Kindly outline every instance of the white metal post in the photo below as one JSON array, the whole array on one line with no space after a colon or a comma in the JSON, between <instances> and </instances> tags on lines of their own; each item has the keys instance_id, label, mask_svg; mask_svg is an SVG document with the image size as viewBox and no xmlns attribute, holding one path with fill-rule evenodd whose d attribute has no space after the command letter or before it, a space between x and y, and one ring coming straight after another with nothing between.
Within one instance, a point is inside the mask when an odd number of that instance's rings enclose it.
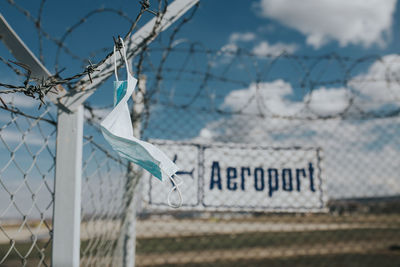
<instances>
[{"instance_id":1,"label":"white metal post","mask_svg":"<svg viewBox=\"0 0 400 267\"><path fill-rule=\"evenodd\" d=\"M83 123L83 107L79 104L69 113L63 112L62 109L58 109L56 154L56 166L54 196L52 266L66 266L79 267L80 229L80 211L81 189L81 178ZM17 60L28 65L32 73L32 76L40 80L48 78L51 74L39 60L35 56L11 27L0 13L0 38ZM58 99L66 94L66 90L62 86L57 86L58 93L46 95L56 104L58 104Z\"/></svg>"},{"instance_id":2,"label":"white metal post","mask_svg":"<svg viewBox=\"0 0 400 267\"><path fill-rule=\"evenodd\" d=\"M56 169L54 201L53 230L52 265L56 267L70 266L79 267L81 192L82 144L83 132L83 109L82 104L97 88L99 84L113 74L111 58L104 64L99 66L99 78L93 80L93 82L73 95L66 96L67 92L63 87L57 86L58 94L48 94L47 97L59 107L58 112L57 134ZM30 66L32 72L32 76L40 80L48 78L50 73L28 48L10 26L0 13L0 38L5 44L17 60ZM151 20L134 34L130 37L131 41L128 50L135 50L144 39L149 43L161 32L165 30L200 0L176 0L169 4L157 31L151 39L153 29L157 22L157 17ZM133 190L136 186L127 192L133 200L127 203L127 212L123 234L128 238L123 256L124 266L135 266L135 229L136 221L135 194ZM140 135L140 122L134 125L136 137ZM133 172L128 175L133 175L136 168L132 168ZM82 82L88 81L85 77ZM70 109L67 113L65 108Z\"/></svg>"},{"instance_id":3,"label":"white metal post","mask_svg":"<svg viewBox=\"0 0 400 267\"><path fill-rule=\"evenodd\" d=\"M54 206L53 225L54 233L53 237L52 266L69 267L78 267L80 258L80 243L81 199L82 155L83 135L83 106L81 105L72 113L66 113L59 110L57 126L56 176L55 185L55 191L56 193Z\"/></svg>"},{"instance_id":4,"label":"white metal post","mask_svg":"<svg viewBox=\"0 0 400 267\"><path fill-rule=\"evenodd\" d=\"M153 18L142 27L135 32L126 43L128 44L127 51L137 51L133 54L130 54L131 58L140 53L140 49L137 49L145 39L148 44L158 36L158 34L165 30L170 26L196 4L200 0L176 0L168 5L167 9L160 22L156 31L156 34L153 35L153 30L157 24L157 17ZM83 103L90 95L94 93L97 88L102 82L110 77L114 72L113 58L109 58L105 63L97 67L98 71L94 73L99 78L93 78L93 83L88 83L89 79L87 76L80 80L88 85L83 87L77 93L65 100L65 104L72 108L76 105ZM117 60L122 60L118 52L116 55Z\"/></svg>"},{"instance_id":5,"label":"white metal post","mask_svg":"<svg viewBox=\"0 0 400 267\"><path fill-rule=\"evenodd\" d=\"M39 60L35 56L8 23L0 12L0 39L6 46L17 60L29 66L31 71L31 76L39 80L48 78L51 74ZM50 92L46 95L50 100L56 103L58 98L66 94L66 90L61 86L57 86L57 94Z\"/></svg>"}]
</instances>

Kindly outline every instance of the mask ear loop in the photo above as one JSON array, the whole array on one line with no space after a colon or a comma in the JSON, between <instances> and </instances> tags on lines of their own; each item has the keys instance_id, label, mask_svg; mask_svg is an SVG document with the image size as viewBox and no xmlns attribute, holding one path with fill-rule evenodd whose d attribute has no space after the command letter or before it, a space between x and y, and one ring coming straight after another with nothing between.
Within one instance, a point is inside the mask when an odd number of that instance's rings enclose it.
<instances>
[{"instance_id":1,"label":"mask ear loop","mask_svg":"<svg viewBox=\"0 0 400 267\"><path fill-rule=\"evenodd\" d=\"M118 76L117 70L116 55L116 46L114 45L113 53L114 63L114 72L116 80L117 81L119 81Z\"/></svg>"},{"instance_id":2,"label":"mask ear loop","mask_svg":"<svg viewBox=\"0 0 400 267\"><path fill-rule=\"evenodd\" d=\"M123 53L122 54L124 59L125 65L127 71L127 75L129 75L129 66L127 61L126 52L126 51L123 39L120 36L119 39L120 43L121 41ZM117 67L116 50L116 45L114 45L113 53L114 55L114 70L116 81L119 81L118 76Z\"/></svg>"},{"instance_id":3,"label":"mask ear loop","mask_svg":"<svg viewBox=\"0 0 400 267\"><path fill-rule=\"evenodd\" d=\"M179 208L182 206L183 200L182 194L180 190L179 186L183 184L183 179L182 179L178 176L175 174L171 176L169 176L168 176L171 181L173 184L173 186L168 195L168 205L173 208ZM177 191L179 197L179 201L177 205L172 204L171 199L172 193L175 191ZM173 176L175 176L175 178L178 178L178 182L172 177Z\"/></svg>"}]
</instances>

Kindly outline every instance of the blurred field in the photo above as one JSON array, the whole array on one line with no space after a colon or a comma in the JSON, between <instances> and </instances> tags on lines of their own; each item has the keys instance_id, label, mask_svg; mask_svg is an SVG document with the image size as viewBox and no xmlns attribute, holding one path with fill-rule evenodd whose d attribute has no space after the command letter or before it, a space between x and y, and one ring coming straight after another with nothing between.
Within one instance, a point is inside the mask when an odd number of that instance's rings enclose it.
<instances>
[{"instance_id":1,"label":"blurred field","mask_svg":"<svg viewBox=\"0 0 400 267\"><path fill-rule=\"evenodd\" d=\"M337 217L326 214L301 216L285 215L263 215L258 217L223 219L214 218L204 219L167 219L155 218L138 221L137 229L138 233L136 266L274 266L400 266L400 215L378 215L344 216ZM24 256L32 247L33 243L27 237L14 245ZM18 258L17 252L13 251L9 254L7 262L1 266L21 266L22 262ZM42 248L47 260L51 252L51 244L46 245L42 240L33 245ZM28 266L37 266L39 253L35 249L28 260ZM9 242L0 244L0 255L4 256L10 246ZM102 223L104 228L112 227L113 222L97 222ZM81 245L83 249L89 244L89 240L83 240ZM86 228L91 226L83 223L82 228Z\"/></svg>"}]
</instances>

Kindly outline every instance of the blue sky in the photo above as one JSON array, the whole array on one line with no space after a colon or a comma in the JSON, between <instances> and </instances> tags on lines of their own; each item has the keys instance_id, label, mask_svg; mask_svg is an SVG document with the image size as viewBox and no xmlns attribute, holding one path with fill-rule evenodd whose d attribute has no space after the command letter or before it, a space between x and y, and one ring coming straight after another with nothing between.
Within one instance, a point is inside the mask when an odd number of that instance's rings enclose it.
<instances>
[{"instance_id":1,"label":"blue sky","mask_svg":"<svg viewBox=\"0 0 400 267\"><path fill-rule=\"evenodd\" d=\"M381 110L382 106L398 108L399 101L393 103L391 93L400 98L399 85L395 83L389 92L382 70L388 67L395 73L400 70L398 56L400 49L400 2L396 0L312 1L281 0L229 1L201 0L199 9L194 17L179 33L176 39L202 43L197 48L203 47L217 51L235 51L239 47L251 52L255 57L246 56L242 61L234 61L234 66L225 71L232 59L224 54L211 59L203 53L195 54L187 68L202 71L206 69L208 63L213 63L212 74L240 81L234 83L211 79L189 110L176 109L161 103L170 102L181 105L189 102L201 86L202 75L186 75L187 80L174 78L175 73L163 73L165 79L160 93L153 98L159 102L153 108L146 136L152 138L175 139L209 138L223 142L222 132L235 142L268 142L283 146L293 144L296 137L305 145L315 144L326 138L327 133L314 125L291 125L281 130L279 121L274 121L276 128L270 128L257 120L251 125L247 117L221 116L212 112L200 112L201 108L217 107L226 110L236 110L250 101L250 106L243 108L243 112L253 114L266 105L273 114L284 115L296 112L309 94L308 87L304 91L300 87L301 79L306 75L292 59L279 59L271 70L265 70L272 58L265 59L265 53L276 57L284 48L288 54L313 57L333 53L343 56L348 56L353 59L345 62L347 69L357 58L369 55L377 56L359 64L350 74L347 86L339 83L317 87L311 102L312 111L320 115L337 115L346 108L348 88L364 97L362 104L371 99L365 110ZM43 30L60 39L67 29L87 13L99 7L121 9L133 20L141 7L136 1L121 0L109 1L87 0L55 1L47 0L44 7L42 23ZM110 12L94 16L64 41L77 56L97 62L106 52L91 56L91 52L104 48L112 49L112 36L124 35L130 25L129 21ZM365 141L354 145L361 151L369 147L368 151L380 149L381 153L391 149L395 159L400 150L396 146L395 132L400 129L400 124L388 122L389 127L384 123L377 126L365 124L359 134L365 134ZM39 56L38 36L33 23L5 0L0 0L0 12L35 54ZM329 81L343 78L344 74L337 60L326 60L318 63L311 75L311 80ZM112 105L111 78L89 99L90 103L96 107ZM63 75L68 76L82 71L85 64L62 53L59 59L60 67L66 67ZM57 47L49 39L43 38L45 66L54 73ZM36 18L40 1L16 1ZM0 80L14 84L17 79L4 65L0 63ZM14 103L32 112L38 112L30 99L22 95ZM180 66L185 54L171 53L166 66ZM382 192L399 193L398 183L381 182ZM358 140L345 140L345 135L327 136L338 142L339 146L353 145ZM257 99L253 103L250 98L256 91L255 82L258 78L264 101ZM12 59L11 55L0 42L0 55L6 59ZM397 169L394 167L388 171L387 180L394 181ZM342 122L342 127L351 134L354 124ZM234 133L241 133L244 124L247 128L241 137L233 135L226 128L232 127ZM366 84L359 83L358 80L367 80L372 77L377 81ZM158 63L161 55L154 52L151 60ZM310 59L303 62L308 68L315 63ZM141 25L153 17L146 13ZM96 134L88 126L85 130L87 134ZM366 182L377 183L369 175ZM392 129L389 133L375 128ZM151 1L152 8L156 9L156 1ZM314 137L306 141L310 132ZM347 158L343 157L341 163L345 163ZM378 105L371 102L379 99ZM176 47L189 47L183 44ZM150 91L153 84L149 81ZM375 144L376 140L385 140Z\"/></svg>"},{"instance_id":2,"label":"blue sky","mask_svg":"<svg viewBox=\"0 0 400 267\"><path fill-rule=\"evenodd\" d=\"M306 1L301 5L306 7L300 10L282 9L281 5L290 6L290 1L259 0L255 1L220 1L202 0L198 11L193 20L180 32L180 37L187 38L192 41L198 41L213 49L219 49L228 43L233 34L241 34L250 33L255 35L247 41L240 41L240 35L237 44L250 50L264 41L271 45L279 43L286 44L292 44L296 46L295 53L305 55L323 54L334 51L342 55L361 56L368 54L377 54L382 55L399 52L400 33L399 16L399 3L395 0L383 1L369 1L369 5L361 1L355 1L346 4L346 1ZM63 2L57 1L46 1L43 13L42 25L45 30L56 37L61 37L67 28L80 19L83 15L98 7L121 9L133 19L138 12L139 6L136 1L92 1L84 0ZM104 13L90 19L83 27L68 38L66 44L76 53L84 57L88 57L88 52L101 48L110 46L111 36L125 33L130 24L126 21L113 14ZM38 53L38 46L37 35L32 24L13 7L3 0L1 12L34 52ZM49 41L44 39L47 66L52 69L54 61L54 46L49 45ZM30 11L33 16L37 16L39 1L19 1L18 4ZM320 13L322 17L327 12L333 17L338 17L340 21L348 24L344 28L332 31L337 20L324 19L314 15ZM327 39L317 46L306 42L307 38L314 33L318 33ZM358 29L345 31L354 24L362 24ZM289 20L295 11L300 14L293 22ZM313 27L309 24L327 24L320 27ZM335 10L331 10L333 2L335 6L342 7ZM151 18L152 14L146 14L144 20ZM376 25L375 29L370 29L369 24ZM349 10L354 13L345 14L344 10ZM383 21L387 17L391 23ZM357 35L357 30L364 32ZM152 7L156 8L155 0ZM68 67L68 62L63 63ZM371 16L375 13L379 15ZM303 32L312 32L308 34Z\"/></svg>"},{"instance_id":3,"label":"blue sky","mask_svg":"<svg viewBox=\"0 0 400 267\"><path fill-rule=\"evenodd\" d=\"M220 1L202 0L195 16L180 32L177 38L182 38L201 43L209 49L217 50L231 46L237 46L259 55L266 53L276 54L283 49L295 55L322 55L333 52L342 56L361 57L367 55L377 55L381 56L400 52L400 40L399 9L397 0L363 2L365 1L316 1L308 0L299 4L295 1L286 0L282 1L270 0L244 1ZM129 27L130 23L112 12L105 12L91 17L85 24L66 38L65 43L72 52L84 59L90 59L95 62L104 56L105 52L99 53L95 56L91 56L91 52L104 48L112 48L112 36L123 35ZM133 20L140 9L137 1L85 1L46 1L43 9L42 20L42 28L54 37L61 38L67 28L77 22L86 14L94 9L101 7L122 10ZM6 1L2 1L1 11L3 15L34 53L38 55L39 49L37 33L32 22ZM60 68L65 67L64 76L72 75L82 70L84 63L73 59L62 52L58 60ZM47 39L43 38L44 57L46 66L54 72L57 47ZM38 13L40 1L16 2L36 17ZM96 102L104 102L106 96L101 91ZM2 45L0 45L0 52L6 58L10 57ZM177 55L172 55L170 62L183 60ZM143 17L142 24L150 19L152 15L148 13ZM153 10L157 8L157 1L151 1ZM368 63L357 71L361 72L368 68ZM1 66L2 73L8 71Z\"/></svg>"},{"instance_id":4,"label":"blue sky","mask_svg":"<svg viewBox=\"0 0 400 267\"><path fill-rule=\"evenodd\" d=\"M330 40L323 46L316 48L306 43L307 36L292 27L285 26L284 14L277 12L274 19L273 15L266 15L260 14L260 8L256 6L261 1L230 1L228 6L224 1L201 1L202 5L195 19L192 23L197 35L199 40L206 40L209 47L217 48L226 43L233 32L243 33L248 32L255 33L257 40L262 40L270 42L272 44L279 42L286 43L293 43L299 45L298 53L303 54L311 54L335 51L343 55L360 56L367 54L378 54L383 55L388 53L399 52L399 47L400 35L398 34L400 25L395 21L399 21L399 3L396 2L393 17L393 22L388 30L391 37L385 42L385 46L381 47L375 43L365 48L362 43L356 44L348 44L341 46L337 39ZM310 16L319 10L311 6L308 11ZM372 1L378 6L385 2L379 1ZM342 17L342 14L336 14L332 12L332 16ZM361 15L359 19L371 19L367 15L363 18ZM338 7L343 1L336 1ZM283 5L291 1L282 1ZM349 17L348 22L357 22L350 19ZM263 1L273 3L278 1ZM319 1L322 2L336 2L334 1ZM344 2L343 9L347 8Z\"/></svg>"}]
</instances>

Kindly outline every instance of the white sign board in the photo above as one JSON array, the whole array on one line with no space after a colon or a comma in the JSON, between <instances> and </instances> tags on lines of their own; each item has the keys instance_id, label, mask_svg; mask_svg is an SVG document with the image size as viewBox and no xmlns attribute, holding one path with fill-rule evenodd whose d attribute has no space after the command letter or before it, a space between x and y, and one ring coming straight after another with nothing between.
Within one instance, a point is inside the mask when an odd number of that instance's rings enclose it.
<instances>
[{"instance_id":1,"label":"white sign board","mask_svg":"<svg viewBox=\"0 0 400 267\"><path fill-rule=\"evenodd\" d=\"M301 148L297 147L287 148L262 147L258 146L225 144L211 145L206 146L195 144L173 143L161 144L155 144L168 154L182 170L177 174L184 179L184 184L181 188L183 195L183 209L192 210L232 210L255 211L283 211L288 212L311 211L320 211L324 209L326 200L321 170L321 151L317 148ZM167 196L172 186L161 182L147 174L144 178L145 183L144 194L148 208L154 208L167 207Z\"/></svg>"},{"instance_id":2,"label":"white sign board","mask_svg":"<svg viewBox=\"0 0 400 267\"><path fill-rule=\"evenodd\" d=\"M177 174L185 181L180 187L183 199L183 205L186 207L196 207L200 205L199 170L199 147L195 145L175 144L172 143L168 144L158 144L153 142L158 147L178 165L181 169ZM168 206L167 201L168 195L173 185L170 180L162 182L147 172L145 172L144 179L144 200L154 206ZM171 198L174 203L174 193Z\"/></svg>"}]
</instances>

